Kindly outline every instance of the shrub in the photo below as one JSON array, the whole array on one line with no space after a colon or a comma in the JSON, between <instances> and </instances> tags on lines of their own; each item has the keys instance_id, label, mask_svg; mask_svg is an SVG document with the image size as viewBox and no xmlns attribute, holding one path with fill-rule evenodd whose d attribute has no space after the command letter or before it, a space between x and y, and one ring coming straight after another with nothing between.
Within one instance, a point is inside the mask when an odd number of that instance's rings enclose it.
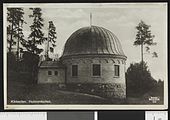
<instances>
[{"instance_id":1,"label":"shrub","mask_svg":"<svg viewBox=\"0 0 170 120\"><path fill-rule=\"evenodd\" d=\"M138 63L130 64L130 66L127 70L126 76L127 88L127 95L130 96L140 96L146 93L155 87L157 83L157 81L152 77L147 65L145 62L143 62Z\"/></svg>"}]
</instances>

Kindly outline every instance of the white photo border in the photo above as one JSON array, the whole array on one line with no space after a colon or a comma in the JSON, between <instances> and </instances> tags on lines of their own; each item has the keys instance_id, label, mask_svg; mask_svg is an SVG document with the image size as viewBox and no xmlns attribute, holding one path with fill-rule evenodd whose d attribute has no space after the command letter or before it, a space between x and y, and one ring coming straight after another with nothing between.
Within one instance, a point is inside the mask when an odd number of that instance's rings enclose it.
<instances>
[{"instance_id":1,"label":"white photo border","mask_svg":"<svg viewBox=\"0 0 170 120\"><path fill-rule=\"evenodd\" d=\"M7 48L4 46L7 46L6 35L7 34L6 30L6 26L5 26L7 23L6 17L5 17L7 12L6 8L9 7L33 7L50 8L54 7L63 8L61 7L68 8L76 7L81 8L94 7L94 5L99 5L99 6L103 5L103 7L112 7L112 4L116 4L120 5L127 4L133 7L135 7L135 4L139 4L143 5L148 4L165 4L167 8L167 2L157 3L151 3L147 2L149 3L59 3L61 4L55 3L4 3L3 6L3 49L3 59L4 65L3 63L4 77L4 109L7 110L137 110L135 109L142 110L163 110L168 108L168 68L166 68L167 70L166 80L164 80L164 98L163 105L156 105L158 104L152 105L134 105L130 104L126 105L109 105L111 104L105 105L100 105L102 104L96 105L72 105L68 104L52 105L53 104L45 105L11 105L7 104L7 53L6 55ZM168 59L167 61L167 67L168 65ZM168 57L168 53L166 55L167 55L166 58ZM119 7L121 6L116 6ZM166 42L167 44L167 39ZM168 52L167 50L167 47L166 50Z\"/></svg>"}]
</instances>

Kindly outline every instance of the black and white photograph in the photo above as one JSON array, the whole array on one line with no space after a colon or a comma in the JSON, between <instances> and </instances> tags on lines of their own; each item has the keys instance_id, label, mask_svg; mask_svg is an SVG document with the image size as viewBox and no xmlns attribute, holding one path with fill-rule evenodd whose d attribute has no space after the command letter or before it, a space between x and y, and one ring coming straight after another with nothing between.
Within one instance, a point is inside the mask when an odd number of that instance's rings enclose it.
<instances>
[{"instance_id":1,"label":"black and white photograph","mask_svg":"<svg viewBox=\"0 0 170 120\"><path fill-rule=\"evenodd\" d=\"M97 120L97 112L85 112L77 111L75 112L71 111L67 112L67 111L62 112L58 111L59 112L0 112L0 119L3 120L81 120L79 119L84 120Z\"/></svg>"},{"instance_id":2,"label":"black and white photograph","mask_svg":"<svg viewBox=\"0 0 170 120\"><path fill-rule=\"evenodd\" d=\"M129 119L134 120L138 119L139 120L168 120L168 112L166 111L98 111L100 112L94 111L55 111L51 111L49 112L1 112L0 115L0 119L3 120L81 120L79 119L84 120L114 120L112 119L120 120L124 120Z\"/></svg>"},{"instance_id":3,"label":"black and white photograph","mask_svg":"<svg viewBox=\"0 0 170 120\"><path fill-rule=\"evenodd\" d=\"M51 112L47 112L47 120L98 120L98 113L97 111L93 112L95 111L59 111L55 112L57 111L53 112L55 111L49 111Z\"/></svg>"},{"instance_id":4,"label":"black and white photograph","mask_svg":"<svg viewBox=\"0 0 170 120\"><path fill-rule=\"evenodd\" d=\"M145 120L168 120L168 111L145 111Z\"/></svg>"},{"instance_id":5,"label":"black and white photograph","mask_svg":"<svg viewBox=\"0 0 170 120\"><path fill-rule=\"evenodd\" d=\"M47 116L48 116L47 112L0 112L0 120L47 120Z\"/></svg>"},{"instance_id":6,"label":"black and white photograph","mask_svg":"<svg viewBox=\"0 0 170 120\"><path fill-rule=\"evenodd\" d=\"M99 111L97 114L97 120L114 120L112 119L121 120L128 120L126 119L131 120L168 120L168 111Z\"/></svg>"},{"instance_id":7,"label":"black and white photograph","mask_svg":"<svg viewBox=\"0 0 170 120\"><path fill-rule=\"evenodd\" d=\"M160 3L14 3L3 3L3 40L4 46L3 50L4 56L4 109L44 109L71 110L75 109L82 110L92 110L137 109L166 109L168 105L168 77L167 68L168 64L167 57L167 2Z\"/></svg>"}]
</instances>

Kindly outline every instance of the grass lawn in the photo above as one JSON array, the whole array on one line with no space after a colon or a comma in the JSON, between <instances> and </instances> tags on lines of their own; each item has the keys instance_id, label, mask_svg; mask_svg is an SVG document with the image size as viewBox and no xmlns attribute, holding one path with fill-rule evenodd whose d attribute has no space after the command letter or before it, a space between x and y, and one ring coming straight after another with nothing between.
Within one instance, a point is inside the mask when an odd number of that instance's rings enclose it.
<instances>
[{"instance_id":1,"label":"grass lawn","mask_svg":"<svg viewBox=\"0 0 170 120\"><path fill-rule=\"evenodd\" d=\"M121 100L117 99L111 101L98 96L91 95L83 93L73 92L64 90L60 90L55 87L55 85L45 84L47 85L25 85L20 83L14 82L8 86L8 104L13 104L9 101L14 100L18 100L16 101L24 100L29 101L27 100L38 101L42 100L51 101L51 104L152 104L152 102L147 99L144 99L142 96L141 98L129 97L125 100ZM38 103L41 104L47 104L45 103ZM161 104L161 102L158 103Z\"/></svg>"},{"instance_id":2,"label":"grass lawn","mask_svg":"<svg viewBox=\"0 0 170 120\"><path fill-rule=\"evenodd\" d=\"M12 83L14 84L9 84L8 87L8 102L10 105L10 101L13 100L18 100L16 101L24 100L29 101L27 100L38 101L42 100L51 101L52 104L88 104L94 104L108 103L108 100L101 97L87 94L80 93L67 91L63 90L56 89L55 85L45 84L47 85L26 85L26 86L23 84L15 82ZM45 104L44 102L43 104Z\"/></svg>"},{"instance_id":3,"label":"grass lawn","mask_svg":"<svg viewBox=\"0 0 170 120\"><path fill-rule=\"evenodd\" d=\"M18 101L22 101L20 100L27 101L27 103L23 103L25 104L29 104L28 103L28 100L35 101L41 101L41 100L45 101L49 101L51 102L50 104L142 104L163 104L163 100L162 98L156 103L151 103L153 102L148 100L150 96L144 97L145 96L137 97L127 97L127 98L123 100L117 99L108 100L108 99L93 95L82 93L75 92L66 90L67 89L60 89L54 84L30 84L29 82L23 81L25 79L18 78L21 80L12 79L14 77L10 77L11 79L9 80L8 81L8 91L7 95L8 99L8 104L22 104L20 103L11 103L11 100ZM49 104L49 103L35 103L37 104ZM30 104L36 104L34 103L29 103Z\"/></svg>"}]
</instances>

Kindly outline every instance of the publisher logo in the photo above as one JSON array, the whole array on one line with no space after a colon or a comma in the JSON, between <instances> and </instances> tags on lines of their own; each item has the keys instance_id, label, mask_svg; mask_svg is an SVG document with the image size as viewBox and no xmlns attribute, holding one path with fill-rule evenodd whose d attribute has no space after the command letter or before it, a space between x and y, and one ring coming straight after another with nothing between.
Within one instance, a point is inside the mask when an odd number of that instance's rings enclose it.
<instances>
[{"instance_id":1,"label":"publisher logo","mask_svg":"<svg viewBox=\"0 0 170 120\"><path fill-rule=\"evenodd\" d=\"M158 103L156 102L160 101L160 98L158 97L150 97L149 100L150 101L153 103Z\"/></svg>"}]
</instances>

